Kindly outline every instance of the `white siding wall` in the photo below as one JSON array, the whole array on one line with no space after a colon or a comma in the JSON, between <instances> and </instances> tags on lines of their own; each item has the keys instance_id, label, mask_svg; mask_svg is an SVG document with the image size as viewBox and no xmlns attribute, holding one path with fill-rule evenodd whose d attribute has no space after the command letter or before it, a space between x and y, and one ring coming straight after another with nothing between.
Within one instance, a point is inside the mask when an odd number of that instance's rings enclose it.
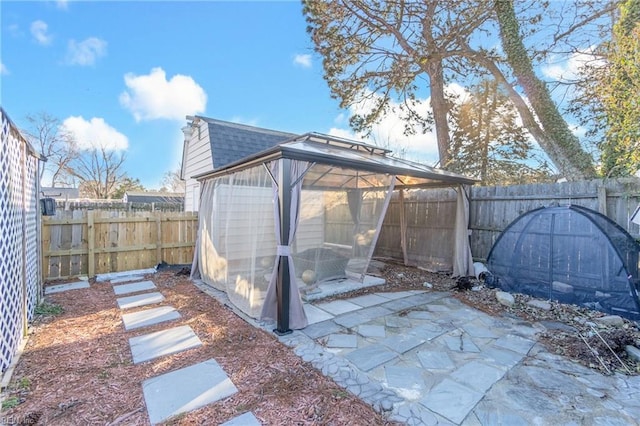
<instances>
[{"instance_id":1,"label":"white siding wall","mask_svg":"<svg viewBox=\"0 0 640 426\"><path fill-rule=\"evenodd\" d=\"M190 139L186 145L186 155L184 169L184 174L186 190L185 197L185 211L198 211L199 203L200 185L198 181L191 177L214 170L213 165L211 147L209 139L208 124L202 120L199 124L199 128L195 128Z\"/></svg>"}]
</instances>

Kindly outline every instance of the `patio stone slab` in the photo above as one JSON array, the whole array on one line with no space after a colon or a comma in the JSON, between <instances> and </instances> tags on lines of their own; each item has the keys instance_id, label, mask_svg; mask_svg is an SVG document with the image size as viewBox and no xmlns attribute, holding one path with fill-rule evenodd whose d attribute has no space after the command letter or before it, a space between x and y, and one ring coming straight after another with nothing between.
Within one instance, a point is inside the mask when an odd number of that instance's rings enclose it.
<instances>
[{"instance_id":1,"label":"patio stone slab","mask_svg":"<svg viewBox=\"0 0 640 426\"><path fill-rule=\"evenodd\" d=\"M397 357L398 353L390 350L384 346L379 344L373 344L349 353L345 357L361 370L368 371L380 365Z\"/></svg>"},{"instance_id":2,"label":"patio stone slab","mask_svg":"<svg viewBox=\"0 0 640 426\"><path fill-rule=\"evenodd\" d=\"M514 366L523 359L523 354L515 352L505 349L497 347L492 346L484 349L481 354L483 359L488 362L499 367L503 367L510 368Z\"/></svg>"},{"instance_id":3,"label":"patio stone slab","mask_svg":"<svg viewBox=\"0 0 640 426\"><path fill-rule=\"evenodd\" d=\"M411 327L411 323L409 319L405 317L401 317L397 316L393 315L395 316L389 316L385 317L385 324L387 327L394 328L409 328Z\"/></svg>"},{"instance_id":4,"label":"patio stone slab","mask_svg":"<svg viewBox=\"0 0 640 426\"><path fill-rule=\"evenodd\" d=\"M495 345L524 355L527 354L532 347L535 343L534 341L527 339L514 335L506 335L495 341Z\"/></svg>"},{"instance_id":5,"label":"patio stone slab","mask_svg":"<svg viewBox=\"0 0 640 426\"><path fill-rule=\"evenodd\" d=\"M312 305L308 304L303 304L303 308L307 316L308 324L313 324L328 320L333 318L334 316L325 311L318 308Z\"/></svg>"},{"instance_id":6,"label":"patio stone slab","mask_svg":"<svg viewBox=\"0 0 640 426\"><path fill-rule=\"evenodd\" d=\"M391 300L393 300L408 297L417 294L422 293L422 291L415 290L408 290L410 291L390 292L383 292L373 293L375 294Z\"/></svg>"},{"instance_id":7,"label":"patio stone slab","mask_svg":"<svg viewBox=\"0 0 640 426\"><path fill-rule=\"evenodd\" d=\"M365 295L348 299L347 301L357 304L363 307L368 307L376 305L383 303L388 302L388 299L378 295L374 294Z\"/></svg>"},{"instance_id":8,"label":"patio stone slab","mask_svg":"<svg viewBox=\"0 0 640 426\"><path fill-rule=\"evenodd\" d=\"M333 315L338 315L346 313L357 310L362 308L362 306L347 301L342 300L338 300L330 302L314 305L321 309L328 312Z\"/></svg>"},{"instance_id":9,"label":"patio stone slab","mask_svg":"<svg viewBox=\"0 0 640 426\"><path fill-rule=\"evenodd\" d=\"M162 302L164 300L164 296L158 292L151 293L147 293L131 296L124 297L116 299L119 309L128 309Z\"/></svg>"},{"instance_id":10,"label":"patio stone slab","mask_svg":"<svg viewBox=\"0 0 640 426\"><path fill-rule=\"evenodd\" d=\"M415 367L385 366L384 369L387 382L390 387L403 389L402 395L407 398L414 399L418 399L420 395L424 390L425 386L424 380L422 378L422 369Z\"/></svg>"},{"instance_id":11,"label":"patio stone slab","mask_svg":"<svg viewBox=\"0 0 640 426\"><path fill-rule=\"evenodd\" d=\"M113 286L113 288L115 295L121 295L131 293L139 292L148 290L157 289L156 285L151 281L147 280L147 281L136 282L136 283L125 284Z\"/></svg>"},{"instance_id":12,"label":"patio stone slab","mask_svg":"<svg viewBox=\"0 0 640 426\"><path fill-rule=\"evenodd\" d=\"M466 364L452 373L450 377L459 383L467 385L476 390L484 392L490 388L495 383L503 377L505 370L480 362L474 360Z\"/></svg>"},{"instance_id":13,"label":"patio stone slab","mask_svg":"<svg viewBox=\"0 0 640 426\"><path fill-rule=\"evenodd\" d=\"M136 281L140 281L144 280L144 275L133 275L131 276L127 276L110 280L111 285L112 284L117 284Z\"/></svg>"},{"instance_id":14,"label":"patio stone slab","mask_svg":"<svg viewBox=\"0 0 640 426\"><path fill-rule=\"evenodd\" d=\"M458 352L480 352L480 350L470 337L469 338L466 334L461 336L459 335L453 335L449 335L443 336L443 340L448 348L453 351Z\"/></svg>"},{"instance_id":15,"label":"patio stone slab","mask_svg":"<svg viewBox=\"0 0 640 426\"><path fill-rule=\"evenodd\" d=\"M86 281L79 281L75 282L45 287L44 292L45 296L46 295L63 292L70 290L90 288L90 284Z\"/></svg>"},{"instance_id":16,"label":"patio stone slab","mask_svg":"<svg viewBox=\"0 0 640 426\"><path fill-rule=\"evenodd\" d=\"M397 352L402 354L426 342L426 340L418 338L414 336L408 335L396 335L385 338L380 343Z\"/></svg>"},{"instance_id":17,"label":"patio stone slab","mask_svg":"<svg viewBox=\"0 0 640 426\"><path fill-rule=\"evenodd\" d=\"M158 376L144 381L142 385L149 418L151 424L157 424L179 414L189 412L237 393L237 389L220 366L214 359L210 360Z\"/></svg>"},{"instance_id":18,"label":"patio stone slab","mask_svg":"<svg viewBox=\"0 0 640 426\"><path fill-rule=\"evenodd\" d=\"M451 370L455 368L455 364L446 352L442 350L437 350L433 351L419 351L417 354L419 360L421 364L425 369L434 370Z\"/></svg>"},{"instance_id":19,"label":"patio stone slab","mask_svg":"<svg viewBox=\"0 0 640 426\"><path fill-rule=\"evenodd\" d=\"M262 425L258 419L250 411L236 417L220 425L221 426L260 426Z\"/></svg>"},{"instance_id":20,"label":"patio stone slab","mask_svg":"<svg viewBox=\"0 0 640 426\"><path fill-rule=\"evenodd\" d=\"M429 409L443 416L456 424L460 424L465 419L469 413L482 398L483 394L449 379L444 379L443 381L432 388L425 397L420 400L420 403Z\"/></svg>"},{"instance_id":21,"label":"patio stone slab","mask_svg":"<svg viewBox=\"0 0 640 426\"><path fill-rule=\"evenodd\" d=\"M357 348L357 336L350 334L330 334L326 343L326 347L335 348Z\"/></svg>"},{"instance_id":22,"label":"patio stone slab","mask_svg":"<svg viewBox=\"0 0 640 426\"><path fill-rule=\"evenodd\" d=\"M122 316L124 326L127 331L152 325L180 318L181 316L172 306L163 306L162 307L154 308L136 312L124 314Z\"/></svg>"},{"instance_id":23,"label":"patio stone slab","mask_svg":"<svg viewBox=\"0 0 640 426\"><path fill-rule=\"evenodd\" d=\"M332 333L339 332L344 328L332 321L322 321L324 322L315 323L308 326L301 330L306 335L313 339L326 336Z\"/></svg>"},{"instance_id":24,"label":"patio stone slab","mask_svg":"<svg viewBox=\"0 0 640 426\"><path fill-rule=\"evenodd\" d=\"M202 343L190 326L181 326L135 337L129 339L134 364L136 364L162 356L169 355L189 349L201 346Z\"/></svg>"},{"instance_id":25,"label":"patio stone slab","mask_svg":"<svg viewBox=\"0 0 640 426\"><path fill-rule=\"evenodd\" d=\"M366 337L385 337L386 335L385 327L380 325L361 324L363 325L358 326L357 331L361 336Z\"/></svg>"}]
</instances>

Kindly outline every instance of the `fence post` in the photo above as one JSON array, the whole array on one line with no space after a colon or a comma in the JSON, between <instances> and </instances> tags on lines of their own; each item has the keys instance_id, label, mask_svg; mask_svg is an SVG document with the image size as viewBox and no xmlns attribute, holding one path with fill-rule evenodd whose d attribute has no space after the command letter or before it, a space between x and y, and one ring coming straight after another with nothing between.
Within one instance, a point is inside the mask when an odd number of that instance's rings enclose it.
<instances>
[{"instance_id":1,"label":"fence post","mask_svg":"<svg viewBox=\"0 0 640 426\"><path fill-rule=\"evenodd\" d=\"M602 214L606 216L607 216L607 190L603 183L602 185L598 185L597 189L598 207L598 211Z\"/></svg>"},{"instance_id":2,"label":"fence post","mask_svg":"<svg viewBox=\"0 0 640 426\"><path fill-rule=\"evenodd\" d=\"M159 212L156 216L156 228L157 232L156 253L156 265L161 263L163 259L162 258L162 246L161 215Z\"/></svg>"},{"instance_id":3,"label":"fence post","mask_svg":"<svg viewBox=\"0 0 640 426\"><path fill-rule=\"evenodd\" d=\"M87 235L88 249L88 277L91 278L95 276L95 236L94 213L93 209L87 212L87 227L88 231Z\"/></svg>"}]
</instances>

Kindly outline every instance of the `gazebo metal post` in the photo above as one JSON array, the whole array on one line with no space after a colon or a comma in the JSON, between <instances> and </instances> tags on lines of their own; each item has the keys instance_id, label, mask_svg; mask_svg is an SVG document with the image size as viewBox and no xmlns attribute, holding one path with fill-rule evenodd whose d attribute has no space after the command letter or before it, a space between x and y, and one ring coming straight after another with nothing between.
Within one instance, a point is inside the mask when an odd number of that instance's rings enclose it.
<instances>
[{"instance_id":1,"label":"gazebo metal post","mask_svg":"<svg viewBox=\"0 0 640 426\"><path fill-rule=\"evenodd\" d=\"M280 215L280 236L282 246L287 247L286 251L279 251L280 260L278 270L278 279L276 284L277 302L277 328L273 331L279 335L287 334L292 332L289 327L290 293L290 287L291 279L289 269L289 260L288 255L290 243L289 239L291 222L291 160L286 158L281 158L278 170L278 195Z\"/></svg>"}]
</instances>

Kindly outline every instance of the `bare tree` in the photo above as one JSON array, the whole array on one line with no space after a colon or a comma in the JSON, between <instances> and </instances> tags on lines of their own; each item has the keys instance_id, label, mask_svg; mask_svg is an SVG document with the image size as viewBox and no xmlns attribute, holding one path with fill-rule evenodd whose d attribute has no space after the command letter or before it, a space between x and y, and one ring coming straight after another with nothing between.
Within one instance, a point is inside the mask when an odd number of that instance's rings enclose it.
<instances>
[{"instance_id":1,"label":"bare tree","mask_svg":"<svg viewBox=\"0 0 640 426\"><path fill-rule=\"evenodd\" d=\"M173 192L178 193L184 193L186 189L185 182L180 175L180 168L174 170L168 171L164 174L161 183L162 186L161 191Z\"/></svg>"},{"instance_id":2,"label":"bare tree","mask_svg":"<svg viewBox=\"0 0 640 426\"><path fill-rule=\"evenodd\" d=\"M70 184L66 171L70 163L78 157L79 153L74 139L72 134L66 131L59 119L45 112L39 113L25 117L30 126L24 130L25 135L33 146L43 155L48 159L41 170L39 177L42 183L45 174L50 175L50 186L66 186Z\"/></svg>"},{"instance_id":3,"label":"bare tree","mask_svg":"<svg viewBox=\"0 0 640 426\"><path fill-rule=\"evenodd\" d=\"M72 176L78 179L80 186L81 195L89 198L108 199L112 198L122 181L126 178L126 174L122 170L122 166L125 160L125 154L114 151L109 151L102 147L85 151L67 166L65 171Z\"/></svg>"}]
</instances>

